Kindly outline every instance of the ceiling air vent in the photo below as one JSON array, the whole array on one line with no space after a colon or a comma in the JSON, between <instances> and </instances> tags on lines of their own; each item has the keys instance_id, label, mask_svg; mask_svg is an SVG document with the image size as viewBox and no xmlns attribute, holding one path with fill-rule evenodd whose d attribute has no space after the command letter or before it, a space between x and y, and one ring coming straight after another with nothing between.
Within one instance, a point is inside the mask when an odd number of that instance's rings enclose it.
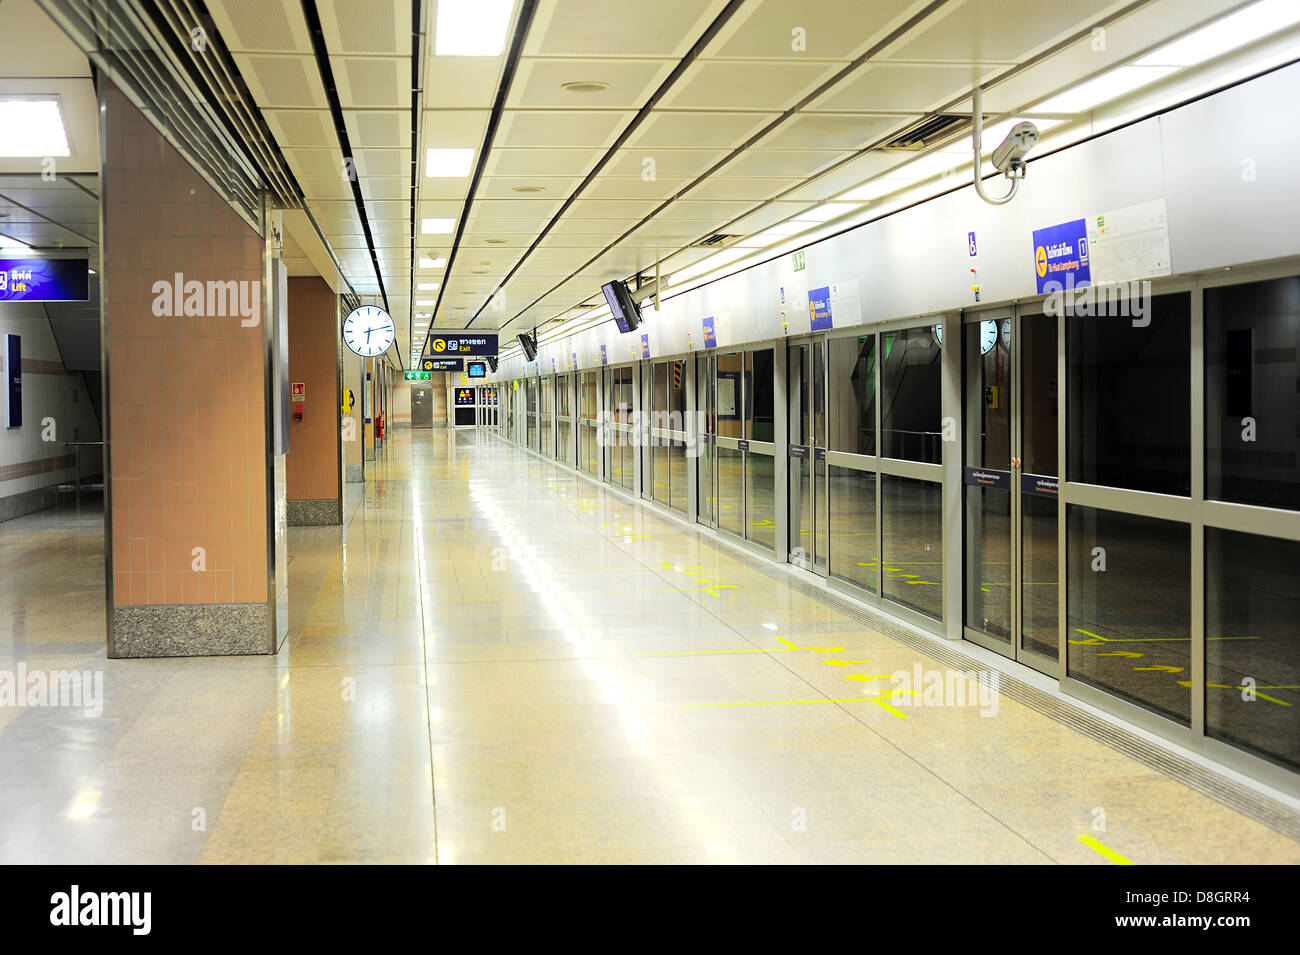
<instances>
[{"instance_id":1,"label":"ceiling air vent","mask_svg":"<svg viewBox=\"0 0 1300 955\"><path fill-rule=\"evenodd\" d=\"M741 237L740 235L726 234L718 233L701 240L693 243L693 247L710 248L718 248L729 245Z\"/></svg>"},{"instance_id":2,"label":"ceiling air vent","mask_svg":"<svg viewBox=\"0 0 1300 955\"><path fill-rule=\"evenodd\" d=\"M972 125L970 117L962 115L941 114L924 120L893 139L883 144L879 148L885 150L908 151L919 151Z\"/></svg>"}]
</instances>

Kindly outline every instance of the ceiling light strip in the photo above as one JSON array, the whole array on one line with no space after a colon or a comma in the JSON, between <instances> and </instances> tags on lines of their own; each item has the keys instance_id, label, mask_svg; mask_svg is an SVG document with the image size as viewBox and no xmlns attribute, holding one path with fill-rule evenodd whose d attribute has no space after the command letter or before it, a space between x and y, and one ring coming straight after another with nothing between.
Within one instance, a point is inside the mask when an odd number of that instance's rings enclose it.
<instances>
[{"instance_id":1,"label":"ceiling light strip","mask_svg":"<svg viewBox=\"0 0 1300 955\"><path fill-rule=\"evenodd\" d=\"M336 88L328 50L315 0L301 0L302 11L305 18L316 63L334 124L342 157L352 159L355 167L355 158L346 129L341 105ZM361 189L359 176L351 176L349 182L360 221L370 254L385 311L390 310L383 279Z\"/></svg>"},{"instance_id":2,"label":"ceiling light strip","mask_svg":"<svg viewBox=\"0 0 1300 955\"><path fill-rule=\"evenodd\" d=\"M730 0L726 7L719 13L624 129L620 135L565 201L496 288L504 288L583 192L600 174L634 132L648 119L654 108L677 82L742 5L745 0ZM466 324L467 329L481 316L488 303L484 302ZM506 324L518 318L516 313ZM947 0L936 0L941 3Z\"/></svg>"},{"instance_id":3,"label":"ceiling light strip","mask_svg":"<svg viewBox=\"0 0 1300 955\"><path fill-rule=\"evenodd\" d=\"M431 323L436 323L443 298L451 282L451 275L467 223L496 133L521 55L523 46L537 8L537 0L523 0L506 59L473 174L447 259L443 283L433 306ZM413 276L417 249L412 245L412 270ZM429 333L427 332L421 350L421 355L428 341Z\"/></svg>"},{"instance_id":4,"label":"ceiling light strip","mask_svg":"<svg viewBox=\"0 0 1300 955\"><path fill-rule=\"evenodd\" d=\"M408 285L408 302L414 303L414 285L416 272L416 259L418 255L417 230L420 179L419 172L419 120L423 97L423 85L421 81L421 68L426 52L424 48L426 33L422 28L422 21L426 13L421 0L412 0L411 89L411 149L410 172L411 179L410 200L411 276ZM408 308L408 332L407 347L414 351L414 304ZM405 362L399 351L399 362Z\"/></svg>"}]
</instances>

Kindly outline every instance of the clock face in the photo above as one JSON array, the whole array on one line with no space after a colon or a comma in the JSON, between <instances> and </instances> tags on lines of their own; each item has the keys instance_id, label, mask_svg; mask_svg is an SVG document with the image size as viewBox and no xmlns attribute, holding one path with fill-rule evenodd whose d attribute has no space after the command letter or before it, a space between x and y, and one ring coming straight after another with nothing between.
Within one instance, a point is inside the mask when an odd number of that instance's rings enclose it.
<instances>
[{"instance_id":1,"label":"clock face","mask_svg":"<svg viewBox=\"0 0 1300 955\"><path fill-rule=\"evenodd\" d=\"M1001 337L1004 348L1009 351L1011 343L1011 335L1012 331L1010 318L1002 319L1001 328Z\"/></svg>"},{"instance_id":2,"label":"clock face","mask_svg":"<svg viewBox=\"0 0 1300 955\"><path fill-rule=\"evenodd\" d=\"M343 324L343 333L344 341L353 352L363 357L375 357L384 353L393 343L395 336L395 326L387 312L376 306L363 306L354 310L348 315Z\"/></svg>"},{"instance_id":3,"label":"clock face","mask_svg":"<svg viewBox=\"0 0 1300 955\"><path fill-rule=\"evenodd\" d=\"M998 339L999 332L997 322L990 320L980 322L980 344L981 354L987 354L995 345Z\"/></svg>"}]
</instances>

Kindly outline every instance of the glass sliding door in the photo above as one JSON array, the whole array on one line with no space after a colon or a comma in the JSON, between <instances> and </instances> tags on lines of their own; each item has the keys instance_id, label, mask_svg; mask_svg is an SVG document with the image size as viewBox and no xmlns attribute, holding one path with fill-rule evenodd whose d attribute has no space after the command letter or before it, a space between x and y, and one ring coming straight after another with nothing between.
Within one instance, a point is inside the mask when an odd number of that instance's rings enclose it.
<instances>
[{"instance_id":1,"label":"glass sliding door","mask_svg":"<svg viewBox=\"0 0 1300 955\"><path fill-rule=\"evenodd\" d=\"M827 462L829 575L878 595L879 591L878 491L876 371L875 357L877 336L874 332L832 338L827 342L828 434Z\"/></svg>"},{"instance_id":2,"label":"glass sliding door","mask_svg":"<svg viewBox=\"0 0 1300 955\"><path fill-rule=\"evenodd\" d=\"M825 357L826 343L824 337L818 336L810 340L789 345L787 353L787 393L789 404L788 482L789 494L789 562L826 576L828 567L829 541L827 525L828 512Z\"/></svg>"},{"instance_id":3,"label":"glass sliding door","mask_svg":"<svg viewBox=\"0 0 1300 955\"><path fill-rule=\"evenodd\" d=\"M965 407L963 449L965 631L968 639L1045 671L1055 673L1059 641L1058 516L1059 512L1058 435L1058 325L1054 316L1001 310L968 314L962 326Z\"/></svg>"},{"instance_id":4,"label":"glass sliding door","mask_svg":"<svg viewBox=\"0 0 1300 955\"><path fill-rule=\"evenodd\" d=\"M696 461L699 500L697 522L717 528L716 448L717 444L717 428L716 378L717 358L713 353L700 354L696 361L696 401L697 417L692 426L698 428L696 439L697 456Z\"/></svg>"}]
</instances>

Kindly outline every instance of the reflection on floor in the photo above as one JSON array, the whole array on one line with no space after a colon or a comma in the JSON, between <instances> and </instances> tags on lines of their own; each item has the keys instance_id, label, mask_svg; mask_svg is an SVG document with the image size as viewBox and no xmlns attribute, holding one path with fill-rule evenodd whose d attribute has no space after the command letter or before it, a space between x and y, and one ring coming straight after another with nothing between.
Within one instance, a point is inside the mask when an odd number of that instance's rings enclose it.
<instances>
[{"instance_id":1,"label":"reflection on floor","mask_svg":"<svg viewBox=\"0 0 1300 955\"><path fill-rule=\"evenodd\" d=\"M98 719L64 708L0 708L0 861L93 862L966 862L1111 863L1102 849L1137 863L1300 862L1300 845L1132 760L1012 701L903 695L889 675L940 670L940 665L758 572L747 556L485 434L398 431L378 464L379 476L346 503L346 528L291 528L291 634L280 657L104 661L100 535L94 522L79 526L39 514L0 526L0 565L4 570L0 668L104 670L106 701Z\"/></svg>"}]
</instances>

